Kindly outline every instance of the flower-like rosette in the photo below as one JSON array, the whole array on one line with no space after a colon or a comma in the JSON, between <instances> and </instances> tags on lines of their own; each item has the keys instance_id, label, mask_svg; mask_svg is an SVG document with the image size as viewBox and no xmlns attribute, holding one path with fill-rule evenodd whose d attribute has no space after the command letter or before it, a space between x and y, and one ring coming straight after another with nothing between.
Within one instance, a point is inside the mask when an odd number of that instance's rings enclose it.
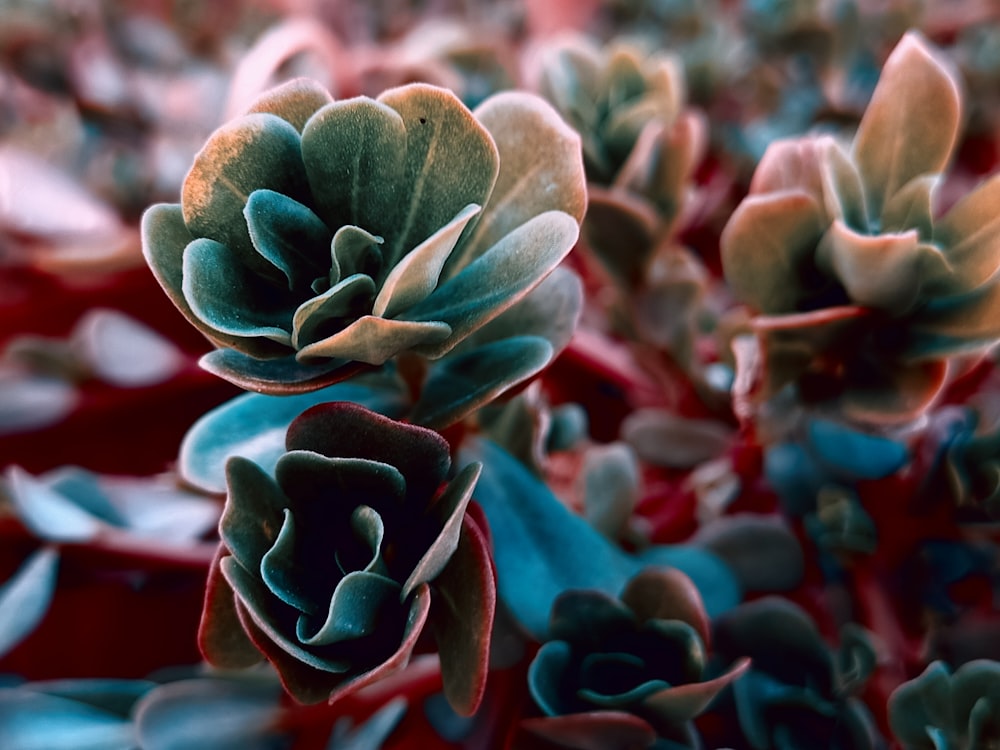
<instances>
[{"instance_id":1,"label":"flower-like rosette","mask_svg":"<svg viewBox=\"0 0 1000 750\"><path fill-rule=\"evenodd\" d=\"M287 690L300 702L332 701L406 665L427 621L439 639L446 692L456 709L466 714L474 710L482 694L495 597L492 569L483 531L466 511L480 468L471 463L446 483L451 464L447 442L433 431L387 419L351 402L337 402L313 407L293 422L287 433L287 451L278 462L273 477L249 460L234 457L227 466L228 497L220 524L221 545L210 575L199 641L206 659L215 666L237 668L268 659L276 668Z\"/></svg>"},{"instance_id":2,"label":"flower-like rosette","mask_svg":"<svg viewBox=\"0 0 1000 750\"><path fill-rule=\"evenodd\" d=\"M706 666L709 625L698 590L686 575L668 568L648 568L629 581L619 599L595 590L571 590L560 596L553 605L549 630L550 639L542 645L529 669L529 690L546 718L525 720L524 728L532 735L553 740L562 737L565 742L584 727L596 732L617 731L633 733L649 745L659 736L689 748L698 746L690 720L706 709L719 692L745 672L750 662L742 659L725 672L708 679Z\"/></svg>"},{"instance_id":3,"label":"flower-like rosette","mask_svg":"<svg viewBox=\"0 0 1000 750\"><path fill-rule=\"evenodd\" d=\"M389 90L376 99L364 97L335 101L317 83L300 78L266 93L242 116L218 128L198 154L183 186L181 203L152 206L143 219L143 250L156 277L182 314L220 348L203 359L203 366L247 389L282 393L314 389L345 378L365 366L380 366L403 351L437 359L524 299L556 267L575 242L586 199L578 139L542 99L514 92L493 97L471 113L450 91L421 83Z\"/></svg>"},{"instance_id":4,"label":"flower-like rosette","mask_svg":"<svg viewBox=\"0 0 1000 750\"><path fill-rule=\"evenodd\" d=\"M905 35L888 59L853 141L847 147L832 136L812 136L773 143L757 167L747 196L731 217L720 239L725 276L736 296L758 314L752 323L763 353L756 379L763 399L794 382L805 401L828 401L851 418L878 422L907 421L925 412L945 383L949 357L986 348L1000 337L1000 290L993 276L1000 264L1000 223L994 210L1000 191L1000 178L989 179L938 217L934 210L935 190L952 155L962 119L962 98L951 66L916 33Z\"/></svg>"}]
</instances>

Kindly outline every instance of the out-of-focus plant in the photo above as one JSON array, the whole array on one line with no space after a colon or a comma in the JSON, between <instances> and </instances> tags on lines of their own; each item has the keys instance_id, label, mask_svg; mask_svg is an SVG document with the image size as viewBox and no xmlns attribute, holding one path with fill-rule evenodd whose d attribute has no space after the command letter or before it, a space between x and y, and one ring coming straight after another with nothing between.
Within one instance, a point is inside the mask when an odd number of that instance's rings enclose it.
<instances>
[{"instance_id":1,"label":"out-of-focus plant","mask_svg":"<svg viewBox=\"0 0 1000 750\"><path fill-rule=\"evenodd\" d=\"M680 571L650 568L630 579L619 599L596 591L580 590L564 592L553 604L549 629L550 640L543 644L533 661L528 674L530 693L547 718L526 720L522 725L529 733L564 747L588 747L586 737L601 736L614 737L624 747L623 735L631 737L634 747L680 748L700 746L691 720L704 711L720 692L747 671L750 661L742 658L722 673L711 677L707 671L709 624L696 587Z\"/></svg>"},{"instance_id":2,"label":"out-of-focus plant","mask_svg":"<svg viewBox=\"0 0 1000 750\"><path fill-rule=\"evenodd\" d=\"M312 81L296 80L264 94L245 115L220 128L200 152L185 182L181 204L160 204L147 211L143 223L144 251L159 281L186 318L221 348L203 358L203 366L245 388L279 394L313 390L404 354L436 359L454 351L453 357L426 375L433 402L464 399L466 411L542 368L567 341L579 308L579 285L570 273L548 277L575 242L586 201L578 139L542 100L519 92L492 97L471 113L451 92L419 83L390 90L375 100L366 97L337 101ZM530 295L543 281L549 281L544 300ZM442 372L447 384L434 387L435 371ZM456 390L455 377L466 384Z\"/></svg>"},{"instance_id":3,"label":"out-of-focus plant","mask_svg":"<svg viewBox=\"0 0 1000 750\"><path fill-rule=\"evenodd\" d=\"M849 148L827 135L774 143L758 166L748 195L733 215L721 239L725 275L736 296L752 308L757 350L745 348L739 365L746 388L764 402L791 385L799 402L827 406L847 419L879 423L903 423L924 414L948 380L948 361L959 354L984 350L998 339L1000 288L994 282L1000 226L992 207L1000 190L1000 180L992 178L938 217L933 202L935 189L952 154L961 123L961 96L949 65L916 34L906 35L888 60L872 100Z\"/></svg>"},{"instance_id":4,"label":"out-of-focus plant","mask_svg":"<svg viewBox=\"0 0 1000 750\"><path fill-rule=\"evenodd\" d=\"M888 709L890 727L905 750L969 750L994 747L1000 740L1000 663L983 658L965 663L952 673L943 662L937 661L930 664L921 675L901 685L889 698Z\"/></svg>"},{"instance_id":5,"label":"out-of-focus plant","mask_svg":"<svg viewBox=\"0 0 1000 750\"><path fill-rule=\"evenodd\" d=\"M206 659L217 667L243 668L267 659L276 667L286 689L300 702L333 701L406 666L426 624L438 642L445 693L457 712L474 713L484 691L495 595L492 566L483 531L466 511L480 468L470 463L446 485L451 464L448 445L436 432L387 419L353 403L340 402L316 406L295 419L287 433L287 452L278 460L273 477L250 460L235 457L228 463L228 497L220 525L222 543L210 574L199 641Z\"/></svg>"}]
</instances>

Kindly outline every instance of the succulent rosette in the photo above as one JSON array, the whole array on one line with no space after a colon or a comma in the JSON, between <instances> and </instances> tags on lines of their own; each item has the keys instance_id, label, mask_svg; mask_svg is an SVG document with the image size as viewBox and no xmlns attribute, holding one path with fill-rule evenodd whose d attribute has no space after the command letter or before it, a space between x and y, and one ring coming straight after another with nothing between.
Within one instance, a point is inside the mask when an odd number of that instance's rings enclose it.
<instances>
[{"instance_id":1,"label":"succulent rosette","mask_svg":"<svg viewBox=\"0 0 1000 750\"><path fill-rule=\"evenodd\" d=\"M222 669L247 667L266 659L275 667L287 691L300 702L333 701L406 665L427 623L438 641L445 692L456 711L469 715L477 708L484 687L495 598L494 578L484 531L466 510L481 467L473 462L448 481L451 465L448 443L433 431L388 419L351 402L334 402L310 408L292 423L287 433L287 449L271 476L250 460L233 457L227 466L228 494L220 525L221 545L210 573L199 640L205 658Z\"/></svg>"},{"instance_id":2,"label":"succulent rosette","mask_svg":"<svg viewBox=\"0 0 1000 750\"><path fill-rule=\"evenodd\" d=\"M143 219L143 250L155 275L180 312L220 348L204 357L203 366L244 388L276 394L314 390L409 351L434 360L510 313L551 273L574 245L587 200L577 137L545 102L527 93L506 93L489 98L472 113L450 91L420 83L390 89L376 99L365 97L334 101L317 83L300 78L263 94L244 115L220 127L197 155L183 185L180 204L158 204ZM507 359L516 363L526 349L550 348L536 357L546 362L554 354L550 320L530 328L485 337L508 340ZM507 381L517 381L541 368L511 371ZM574 323L579 306L562 311ZM576 279L561 276L560 285L572 287Z\"/></svg>"},{"instance_id":3,"label":"succulent rosette","mask_svg":"<svg viewBox=\"0 0 1000 750\"><path fill-rule=\"evenodd\" d=\"M588 243L619 282L634 285L643 278L657 242L680 213L687 195L689 177L703 154L706 133L704 120L686 107L686 91L683 68L679 60L663 52L649 53L637 45L619 41L602 48L584 36L564 36L543 44L534 59L538 90L580 134L587 177L590 183L590 206L584 227Z\"/></svg>"},{"instance_id":4,"label":"succulent rosette","mask_svg":"<svg viewBox=\"0 0 1000 750\"><path fill-rule=\"evenodd\" d=\"M724 673L708 679L706 645L709 639L709 624L697 589L688 577L674 569L647 568L629 581L619 599L594 590L571 590L558 597L553 606L549 628L550 640L542 645L529 669L529 691L547 718L525 720L524 727L530 735L563 747L598 747L593 737L617 737L616 747L650 747L659 741L656 747L700 747L691 719L703 712L721 691L746 671L750 662L741 659Z\"/></svg>"},{"instance_id":5,"label":"succulent rosette","mask_svg":"<svg viewBox=\"0 0 1000 750\"><path fill-rule=\"evenodd\" d=\"M1000 291L994 273L1000 265L999 178L991 178L939 215L935 211L935 192L953 152L963 116L959 86L947 63L916 32L906 35L888 58L871 101L849 147L832 136L811 136L772 143L754 174L749 193L730 219L720 239L725 275L737 298L752 308L759 356L743 356L744 374L760 398L768 399L788 384L796 384L801 401L827 404L850 419L879 423L908 421L925 412L946 382L949 360L963 353L981 351L1000 338Z\"/></svg>"}]
</instances>

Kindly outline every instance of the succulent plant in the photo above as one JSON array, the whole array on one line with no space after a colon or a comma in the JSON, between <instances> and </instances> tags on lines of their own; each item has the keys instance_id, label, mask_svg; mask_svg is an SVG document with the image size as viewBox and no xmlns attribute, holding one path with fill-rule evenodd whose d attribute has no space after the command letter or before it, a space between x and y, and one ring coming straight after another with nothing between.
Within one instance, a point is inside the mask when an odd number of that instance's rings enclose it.
<instances>
[{"instance_id":1,"label":"succulent plant","mask_svg":"<svg viewBox=\"0 0 1000 750\"><path fill-rule=\"evenodd\" d=\"M826 403L850 419L880 423L908 421L925 412L947 381L948 360L961 353L982 350L1000 338L1000 288L993 279L1000 262L1000 221L994 207L1000 195L1000 178L989 179L939 217L934 210L935 191L954 149L963 111L959 87L947 64L916 32L905 35L888 59L871 101L849 148L828 134L772 143L754 174L749 193L728 222L720 241L725 275L737 297L757 313L752 323L760 347L759 367L743 364L763 400L794 383L802 401Z\"/></svg>"},{"instance_id":2,"label":"succulent plant","mask_svg":"<svg viewBox=\"0 0 1000 750\"><path fill-rule=\"evenodd\" d=\"M701 157L705 136L703 120L685 108L686 100L684 76L679 61L665 53L648 54L639 46L618 41L602 48L583 36L565 36L548 43L537 52L537 88L581 136L591 202L584 228L587 241L616 280L632 287L643 278L659 238L668 232L686 200L689 176Z\"/></svg>"},{"instance_id":3,"label":"succulent plant","mask_svg":"<svg viewBox=\"0 0 1000 750\"><path fill-rule=\"evenodd\" d=\"M525 93L498 94L471 113L451 92L421 83L388 90L376 99L364 97L335 101L316 83L299 78L263 94L246 113L217 129L197 156L183 186L180 204L159 204L149 209L143 219L143 251L157 278L180 312L220 348L204 357L202 366L245 388L274 394L311 390L345 378L366 366L379 366L406 351L436 360L516 305L546 278L573 246L587 201L577 138L542 100ZM575 323L572 305L562 315Z\"/></svg>"},{"instance_id":4,"label":"succulent plant","mask_svg":"<svg viewBox=\"0 0 1000 750\"><path fill-rule=\"evenodd\" d=\"M954 673L941 661L932 662L922 674L898 687L889 698L888 707L889 722L893 732L905 750L970 750L996 747L1000 740L1000 664L991 660L977 659L962 665Z\"/></svg>"},{"instance_id":5,"label":"succulent plant","mask_svg":"<svg viewBox=\"0 0 1000 750\"><path fill-rule=\"evenodd\" d=\"M580 721L600 725L602 711L612 727L622 721L622 713L632 716L624 722L633 729L646 725L646 745L651 746L657 735L682 747L698 747L690 720L706 709L718 694L746 671L750 663L743 659L718 676L706 680L708 621L697 589L685 575L676 570L648 568L630 580L619 599L590 589L569 591L558 597L551 612L550 640L541 647L529 669L529 689L546 717L561 717L555 721L543 719L524 722L531 734L554 739Z\"/></svg>"},{"instance_id":6,"label":"succulent plant","mask_svg":"<svg viewBox=\"0 0 1000 750\"><path fill-rule=\"evenodd\" d=\"M287 430L287 449L271 476L248 459L232 458L228 465L228 495L220 525L221 544L210 573L199 641L206 660L219 667L242 668L267 659L275 666L286 689L300 702L332 701L405 666L425 625L429 622L439 645L445 692L457 712L472 713L482 697L495 598L492 568L483 531L466 511L480 468L472 462L445 485L451 464L447 442L433 431L387 419L351 402L334 402L307 409Z\"/></svg>"},{"instance_id":7,"label":"succulent plant","mask_svg":"<svg viewBox=\"0 0 1000 750\"><path fill-rule=\"evenodd\" d=\"M735 703L735 712L748 746L756 750L821 747L843 750L873 750L884 747L873 718L862 701L855 696L876 666L875 652L865 632L855 626L845 627L838 654L833 654L809 615L790 600L769 596L739 606L713 623L714 651L725 659L749 657L753 666L744 678L734 684L732 696Z\"/></svg>"}]
</instances>

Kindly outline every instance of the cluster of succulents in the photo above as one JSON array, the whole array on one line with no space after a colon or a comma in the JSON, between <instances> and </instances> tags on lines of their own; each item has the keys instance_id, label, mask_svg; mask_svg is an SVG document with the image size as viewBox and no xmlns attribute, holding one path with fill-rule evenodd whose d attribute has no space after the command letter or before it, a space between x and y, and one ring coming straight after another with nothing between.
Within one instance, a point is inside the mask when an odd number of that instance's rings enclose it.
<instances>
[{"instance_id":1,"label":"cluster of succulents","mask_svg":"<svg viewBox=\"0 0 1000 750\"><path fill-rule=\"evenodd\" d=\"M510 2L298 4L230 1L204 11L183 3L69 11L58 4L14 4L0 31L0 201L0 746L16 750L88 747L361 748L880 750L986 750L1000 741L1000 536L1000 376L1000 128L996 15L973 2Z\"/></svg>"}]
</instances>

